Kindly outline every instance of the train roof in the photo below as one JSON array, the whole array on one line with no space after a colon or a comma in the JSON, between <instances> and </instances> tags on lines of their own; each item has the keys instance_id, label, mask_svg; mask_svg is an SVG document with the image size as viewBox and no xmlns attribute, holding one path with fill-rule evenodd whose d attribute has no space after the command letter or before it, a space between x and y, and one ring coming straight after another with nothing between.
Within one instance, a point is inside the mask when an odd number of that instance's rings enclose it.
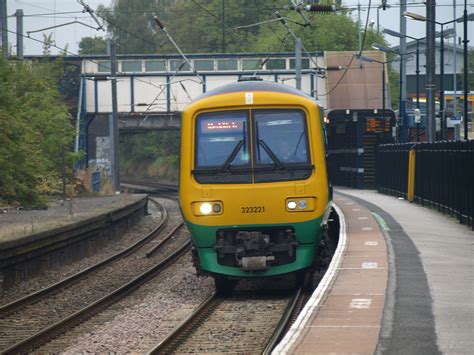
<instances>
[{"instance_id":1,"label":"train roof","mask_svg":"<svg viewBox=\"0 0 474 355\"><path fill-rule=\"evenodd\" d=\"M252 80L247 81L241 81L229 84L224 85L217 88L209 91L196 98L193 102L212 96L240 92L259 91L274 92L290 94L304 97L313 100L315 99L299 90L289 86L282 84L268 81Z\"/></svg>"}]
</instances>

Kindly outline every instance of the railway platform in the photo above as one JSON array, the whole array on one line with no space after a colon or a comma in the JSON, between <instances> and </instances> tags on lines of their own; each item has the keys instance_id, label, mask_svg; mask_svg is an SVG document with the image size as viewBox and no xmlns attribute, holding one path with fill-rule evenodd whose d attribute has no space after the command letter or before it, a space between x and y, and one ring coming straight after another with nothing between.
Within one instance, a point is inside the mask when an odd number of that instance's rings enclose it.
<instances>
[{"instance_id":1,"label":"railway platform","mask_svg":"<svg viewBox=\"0 0 474 355\"><path fill-rule=\"evenodd\" d=\"M147 212L147 194L122 194L113 196L78 198L61 204L57 203L44 210L2 210L0 214L0 292L23 280L33 277L40 271L57 265L61 265L93 253L107 242L107 238L112 239L118 235L120 231L126 230L142 217Z\"/></svg>"},{"instance_id":2,"label":"railway platform","mask_svg":"<svg viewBox=\"0 0 474 355\"><path fill-rule=\"evenodd\" d=\"M374 191L336 188L334 201L341 215L341 241L335 256L334 263L291 329L273 353L367 353L428 354L444 353L449 354L471 354L474 347L474 262L472 245L474 234L467 226L461 225L454 219L440 213L395 197L380 194Z\"/></svg>"}]
</instances>

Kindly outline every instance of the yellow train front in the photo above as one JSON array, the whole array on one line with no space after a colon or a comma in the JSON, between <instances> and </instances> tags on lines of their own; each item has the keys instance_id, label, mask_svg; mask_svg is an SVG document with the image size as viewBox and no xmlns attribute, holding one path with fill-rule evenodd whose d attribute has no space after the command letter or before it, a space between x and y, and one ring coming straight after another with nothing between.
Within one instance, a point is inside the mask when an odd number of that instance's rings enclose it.
<instances>
[{"instance_id":1,"label":"yellow train front","mask_svg":"<svg viewBox=\"0 0 474 355\"><path fill-rule=\"evenodd\" d=\"M305 270L313 265L322 230L326 223L331 201L325 158L325 141L322 124L322 111L312 98L297 90L282 84L258 81L242 81L220 87L203 95L190 104L183 113L182 125L180 175L180 208L192 238L194 262L198 272L212 274L217 281L232 278L270 277Z\"/></svg>"}]
</instances>

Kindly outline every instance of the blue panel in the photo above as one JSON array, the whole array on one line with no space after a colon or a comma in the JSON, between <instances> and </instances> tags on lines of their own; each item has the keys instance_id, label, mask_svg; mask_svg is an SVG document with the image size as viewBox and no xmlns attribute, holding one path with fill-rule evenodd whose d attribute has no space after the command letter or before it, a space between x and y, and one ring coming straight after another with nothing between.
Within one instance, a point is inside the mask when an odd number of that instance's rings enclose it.
<instances>
[{"instance_id":1,"label":"blue panel","mask_svg":"<svg viewBox=\"0 0 474 355\"><path fill-rule=\"evenodd\" d=\"M202 86L202 92L205 93L207 89L206 84L207 84L206 81L206 77L207 76L203 75L201 76L203 81Z\"/></svg>"},{"instance_id":2,"label":"blue panel","mask_svg":"<svg viewBox=\"0 0 474 355\"><path fill-rule=\"evenodd\" d=\"M131 100L130 98L131 106L131 112L135 112L135 103L134 86L134 78L132 75L130 78L130 84Z\"/></svg>"},{"instance_id":3,"label":"blue panel","mask_svg":"<svg viewBox=\"0 0 474 355\"><path fill-rule=\"evenodd\" d=\"M171 96L170 81L170 77L168 76L166 76L166 85L167 99L166 97L167 103L167 112L170 112L171 104Z\"/></svg>"},{"instance_id":4,"label":"blue panel","mask_svg":"<svg viewBox=\"0 0 474 355\"><path fill-rule=\"evenodd\" d=\"M98 110L98 82L96 79L94 82L94 100L95 102L94 109L97 114Z\"/></svg>"}]
</instances>

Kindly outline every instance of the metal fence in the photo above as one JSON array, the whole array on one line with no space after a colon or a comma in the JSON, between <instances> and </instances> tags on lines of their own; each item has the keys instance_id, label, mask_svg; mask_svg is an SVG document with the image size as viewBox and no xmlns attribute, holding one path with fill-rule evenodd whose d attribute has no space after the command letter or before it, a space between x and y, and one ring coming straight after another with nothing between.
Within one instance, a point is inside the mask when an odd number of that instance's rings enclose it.
<instances>
[{"instance_id":1,"label":"metal fence","mask_svg":"<svg viewBox=\"0 0 474 355\"><path fill-rule=\"evenodd\" d=\"M376 184L379 192L398 196L407 197L409 168L408 169L409 152L412 148L415 152L414 191L414 201L423 205L434 207L440 211L456 217L461 223L470 225L474 230L474 141L445 141L447 142L421 143L389 144L379 146L377 154L376 175Z\"/></svg>"}]
</instances>

